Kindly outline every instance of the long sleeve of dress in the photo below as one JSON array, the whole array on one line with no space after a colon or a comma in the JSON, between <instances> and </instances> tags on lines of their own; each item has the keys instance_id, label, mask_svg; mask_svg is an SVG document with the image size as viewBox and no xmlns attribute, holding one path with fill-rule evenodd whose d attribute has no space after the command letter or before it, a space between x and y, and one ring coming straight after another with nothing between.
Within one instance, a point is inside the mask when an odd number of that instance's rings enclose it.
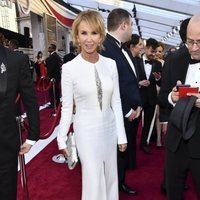
<instances>
[{"instance_id":1,"label":"long sleeve of dress","mask_svg":"<svg viewBox=\"0 0 200 200\"><path fill-rule=\"evenodd\" d=\"M58 145L59 149L63 149L67 147L66 146L67 134L71 123L73 107L73 91L72 78L69 70L69 66L68 63L62 66L62 77L61 81L62 95L62 106L61 117L59 126L59 130L57 138Z\"/></svg>"},{"instance_id":2,"label":"long sleeve of dress","mask_svg":"<svg viewBox=\"0 0 200 200\"><path fill-rule=\"evenodd\" d=\"M122 111L121 98L120 100L119 85L118 74L116 64L114 64L113 69L113 78L114 88L112 97L111 104L116 120L116 125L118 140L118 144L123 144L127 143L126 133L125 133L123 117Z\"/></svg>"}]
</instances>

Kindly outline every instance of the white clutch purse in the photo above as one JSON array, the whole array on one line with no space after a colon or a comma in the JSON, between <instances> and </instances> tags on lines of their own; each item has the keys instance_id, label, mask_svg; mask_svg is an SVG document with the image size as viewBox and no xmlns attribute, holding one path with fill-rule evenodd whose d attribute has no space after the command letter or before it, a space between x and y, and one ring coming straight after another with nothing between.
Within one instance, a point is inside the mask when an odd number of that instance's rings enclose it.
<instances>
[{"instance_id":1,"label":"white clutch purse","mask_svg":"<svg viewBox=\"0 0 200 200\"><path fill-rule=\"evenodd\" d=\"M76 146L74 133L72 132L71 131L68 135L67 142L66 142L68 153L69 151L69 156L67 156L67 161L68 167L70 170L74 169L78 161L78 156Z\"/></svg>"}]
</instances>

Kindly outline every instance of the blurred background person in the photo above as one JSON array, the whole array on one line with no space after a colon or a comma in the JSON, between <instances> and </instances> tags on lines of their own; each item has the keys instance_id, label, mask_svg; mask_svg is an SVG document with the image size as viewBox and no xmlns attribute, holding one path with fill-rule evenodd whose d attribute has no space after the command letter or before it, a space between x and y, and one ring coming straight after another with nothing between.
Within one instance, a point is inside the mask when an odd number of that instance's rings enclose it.
<instances>
[{"instance_id":1,"label":"blurred background person","mask_svg":"<svg viewBox=\"0 0 200 200\"><path fill-rule=\"evenodd\" d=\"M125 43L125 44L130 50L132 54L132 56L138 58L136 57L141 57L141 55L144 45L143 47L143 42L139 35L135 34L132 34L131 38L132 39Z\"/></svg>"},{"instance_id":2,"label":"blurred background person","mask_svg":"<svg viewBox=\"0 0 200 200\"><path fill-rule=\"evenodd\" d=\"M48 49L49 55L50 56L46 58L45 62L47 70L47 75L51 80L54 79L55 81L55 100L54 97L53 83L49 90L50 104L49 108L55 108L55 106L58 107L58 106L60 102L60 87L61 71L61 67L62 63L61 59L57 53L56 50L56 45L54 44L50 44ZM54 105L54 99L56 104L56 105Z\"/></svg>"},{"instance_id":3,"label":"blurred background person","mask_svg":"<svg viewBox=\"0 0 200 200\"><path fill-rule=\"evenodd\" d=\"M161 62L163 67L164 64L164 60L163 56L164 58L164 53L165 47L164 43L160 42L158 42L158 47L156 49L155 59Z\"/></svg>"},{"instance_id":4,"label":"blurred background person","mask_svg":"<svg viewBox=\"0 0 200 200\"><path fill-rule=\"evenodd\" d=\"M148 38L150 39L146 40L146 44L144 49L144 53L141 58L138 66L139 78L140 93L142 101L142 105L144 117L143 122L142 133L140 141L140 148L144 153L148 154L152 153L151 152L148 139L150 138L151 133L150 128L151 130L151 124L153 128L154 127L155 115L155 110L157 102L157 87L155 86L160 86L161 82L161 76L162 66L161 62L155 60L156 49L158 46L158 41L152 38Z\"/></svg>"},{"instance_id":5,"label":"blurred background person","mask_svg":"<svg viewBox=\"0 0 200 200\"><path fill-rule=\"evenodd\" d=\"M162 114L166 112L160 109L163 109L161 108L157 105L156 106L156 131L157 135L156 142L156 146L158 149L163 147L162 142L162 133L166 133L167 126L167 122L164 116ZM156 49L155 59L162 63L162 67L164 64L164 53L165 47L164 43L160 42L158 42L158 47ZM159 85L158 87L157 85L157 91L159 94L160 89Z\"/></svg>"},{"instance_id":6,"label":"blurred background person","mask_svg":"<svg viewBox=\"0 0 200 200\"><path fill-rule=\"evenodd\" d=\"M63 63L67 63L68 62L75 58L78 53L78 47L74 46L72 41L71 43L70 41L70 53L66 54L63 58Z\"/></svg>"},{"instance_id":7,"label":"blurred background person","mask_svg":"<svg viewBox=\"0 0 200 200\"><path fill-rule=\"evenodd\" d=\"M46 77L47 75L47 71L44 61L44 59L42 51L38 51L35 61L34 66L37 76L37 82L39 81L41 77Z\"/></svg>"}]
</instances>

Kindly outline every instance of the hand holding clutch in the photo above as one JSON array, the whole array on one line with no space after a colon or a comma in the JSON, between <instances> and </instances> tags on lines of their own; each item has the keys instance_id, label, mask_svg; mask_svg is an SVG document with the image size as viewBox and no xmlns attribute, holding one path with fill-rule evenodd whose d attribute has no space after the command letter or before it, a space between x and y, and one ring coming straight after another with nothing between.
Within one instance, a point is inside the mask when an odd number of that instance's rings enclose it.
<instances>
[{"instance_id":1,"label":"hand holding clutch","mask_svg":"<svg viewBox=\"0 0 200 200\"><path fill-rule=\"evenodd\" d=\"M68 153L67 160L68 166L70 170L74 169L78 161L77 149L76 148L75 137L73 132L71 132L68 134L67 143L66 141L67 148L69 155Z\"/></svg>"}]
</instances>

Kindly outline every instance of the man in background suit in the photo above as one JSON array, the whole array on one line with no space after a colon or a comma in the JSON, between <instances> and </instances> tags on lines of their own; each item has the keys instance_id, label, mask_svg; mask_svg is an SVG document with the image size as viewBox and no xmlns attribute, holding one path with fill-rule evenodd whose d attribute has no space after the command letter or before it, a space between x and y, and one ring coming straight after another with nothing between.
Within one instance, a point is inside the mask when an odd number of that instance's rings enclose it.
<instances>
[{"instance_id":1,"label":"man in background suit","mask_svg":"<svg viewBox=\"0 0 200 200\"><path fill-rule=\"evenodd\" d=\"M188 139L183 139L183 132L175 127L172 123L172 118L169 119L169 123L168 128L166 135L166 140L165 144L166 148L166 162L165 166L166 172L166 180L167 198L170 200L182 200L185 181L188 169L192 172L192 175L195 182L198 195L198 199L200 199L200 150L199 146L200 142L200 116L198 115L197 121L192 120L192 122L197 124L194 125L195 131ZM195 14L190 20L187 29L187 37L186 44L189 50L182 53L179 51L172 53L170 59L165 64L162 75L162 84L159 97L159 101L162 105L167 104L174 106L179 103L179 93L176 85L182 83L200 87L199 76L200 78L200 14ZM197 99L193 108L196 111L200 109L200 94L195 94Z\"/></svg>"},{"instance_id":2,"label":"man in background suit","mask_svg":"<svg viewBox=\"0 0 200 200\"><path fill-rule=\"evenodd\" d=\"M136 136L138 123L137 118L139 117L141 108L141 103L138 84L137 81L137 72L135 66L134 58L131 56L131 52L126 48L121 45L131 39L132 27L133 23L131 14L125 10L121 9L114 9L109 14L107 23L108 33L105 40L104 44L105 50L102 51L102 55L113 59L116 61L119 77L119 81L120 93L122 104L122 111L123 109L125 127L128 143L127 150L124 152L118 152L118 168L119 188L120 190L129 194L136 194L136 191L125 184L125 174L128 167L130 161L131 161L130 157L135 157L136 145Z\"/></svg>"},{"instance_id":3,"label":"man in background suit","mask_svg":"<svg viewBox=\"0 0 200 200\"><path fill-rule=\"evenodd\" d=\"M48 51L50 55L49 56L45 61L47 69L47 74L50 79L55 79L55 98L56 104L55 106L54 103L54 99L53 86L49 89L50 102L50 108L54 108L54 106L58 107L58 106L60 102L60 89L61 71L61 66L62 62L60 57L59 56L56 52L56 45L54 44L50 44Z\"/></svg>"},{"instance_id":4,"label":"man in background suit","mask_svg":"<svg viewBox=\"0 0 200 200\"><path fill-rule=\"evenodd\" d=\"M144 115L144 122L142 130L142 133L140 141L140 148L144 153L149 154L150 154L150 149L147 143L147 140L152 120L154 115L155 109L155 107L157 103L157 90L156 85L160 86L161 80L161 76L162 66L161 62L158 61L153 58L155 58L156 48L158 47L158 43L155 39L151 38L149 38L146 42L145 48L145 52L139 62L138 69L139 75L140 95L141 93L142 104Z\"/></svg>"},{"instance_id":5,"label":"man in background suit","mask_svg":"<svg viewBox=\"0 0 200 200\"><path fill-rule=\"evenodd\" d=\"M17 176L18 154L22 154L27 153L35 142L39 137L39 112L33 83L29 69L29 65L27 56L18 52L15 52L4 47L0 45L0 200L16 200L17 182ZM15 106L16 108L15 101L18 94L19 93L27 114L29 125L29 130L28 134L27 139L20 148L18 127L16 121Z\"/></svg>"},{"instance_id":6,"label":"man in background suit","mask_svg":"<svg viewBox=\"0 0 200 200\"><path fill-rule=\"evenodd\" d=\"M68 62L75 58L77 54L78 48L72 44L74 43L72 42L70 42L70 53L66 54L63 58L63 64Z\"/></svg>"}]
</instances>

